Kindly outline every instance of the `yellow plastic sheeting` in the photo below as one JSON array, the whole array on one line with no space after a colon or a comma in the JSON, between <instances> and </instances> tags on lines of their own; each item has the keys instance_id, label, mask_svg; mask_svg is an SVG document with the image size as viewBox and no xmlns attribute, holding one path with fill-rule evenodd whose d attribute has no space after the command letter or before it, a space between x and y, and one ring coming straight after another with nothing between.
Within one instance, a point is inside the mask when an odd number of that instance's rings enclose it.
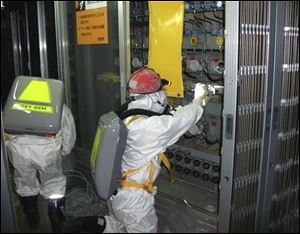
<instances>
[{"instance_id":1,"label":"yellow plastic sheeting","mask_svg":"<svg viewBox=\"0 0 300 234\"><path fill-rule=\"evenodd\" d=\"M148 67L153 69L160 74L161 77L170 80L172 84L166 87L167 93L168 96L177 97L183 97L182 63L181 62L182 38L183 33L184 11L184 1L149 1L149 50Z\"/></svg>"}]
</instances>

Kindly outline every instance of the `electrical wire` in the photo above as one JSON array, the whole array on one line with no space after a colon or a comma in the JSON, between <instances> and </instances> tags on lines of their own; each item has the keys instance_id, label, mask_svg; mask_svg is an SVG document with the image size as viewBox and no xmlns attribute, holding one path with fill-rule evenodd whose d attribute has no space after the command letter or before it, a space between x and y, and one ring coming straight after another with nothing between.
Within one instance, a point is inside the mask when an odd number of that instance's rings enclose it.
<instances>
[{"instance_id":1,"label":"electrical wire","mask_svg":"<svg viewBox=\"0 0 300 234\"><path fill-rule=\"evenodd\" d=\"M66 175L67 179L69 177L73 177L82 179L86 184L86 193L87 195L90 189L92 196L90 196L91 200L93 200L95 198L99 199L93 188L93 187L82 173L78 171L74 170L66 170L62 172ZM65 173L70 173L68 172L75 173L80 174L78 175L69 175ZM66 195L67 197L68 195L69 194L73 192L71 192Z\"/></svg>"},{"instance_id":2,"label":"electrical wire","mask_svg":"<svg viewBox=\"0 0 300 234\"><path fill-rule=\"evenodd\" d=\"M86 186L84 187L72 187L69 192L66 193L67 203L66 216L73 217L91 216L96 215L103 214L107 212L107 206L105 201L100 199L100 198L96 193L92 185L81 172L74 170L65 170L64 173L67 178L78 178L85 182Z\"/></svg>"},{"instance_id":3,"label":"electrical wire","mask_svg":"<svg viewBox=\"0 0 300 234\"><path fill-rule=\"evenodd\" d=\"M205 15L205 12L204 11L202 12L205 20L210 20L214 22L219 23L221 26L223 23L223 21L220 21L209 17Z\"/></svg>"},{"instance_id":4,"label":"electrical wire","mask_svg":"<svg viewBox=\"0 0 300 234\"><path fill-rule=\"evenodd\" d=\"M217 79L211 77L207 69L205 67L203 70L203 74L205 74L207 78L211 81L216 82L214 81L219 81L223 79L223 75L222 74L219 78L215 78Z\"/></svg>"},{"instance_id":5,"label":"electrical wire","mask_svg":"<svg viewBox=\"0 0 300 234\"><path fill-rule=\"evenodd\" d=\"M219 81L223 79L223 75L222 74L219 78L215 78L217 79L211 77L209 73L206 69L205 67L203 70L202 69L204 75L211 81L214 82ZM184 74L190 78L199 80L200 78L196 76L194 76L185 71L183 71L183 75Z\"/></svg>"},{"instance_id":6,"label":"electrical wire","mask_svg":"<svg viewBox=\"0 0 300 234\"><path fill-rule=\"evenodd\" d=\"M216 19L219 19L223 21L221 22L224 22L224 18L222 17L217 16L216 13L216 9L215 11L214 9L213 14Z\"/></svg>"},{"instance_id":7,"label":"electrical wire","mask_svg":"<svg viewBox=\"0 0 300 234\"><path fill-rule=\"evenodd\" d=\"M183 71L183 75L184 74L190 78L195 79L200 79L196 76L194 76L185 71Z\"/></svg>"}]
</instances>

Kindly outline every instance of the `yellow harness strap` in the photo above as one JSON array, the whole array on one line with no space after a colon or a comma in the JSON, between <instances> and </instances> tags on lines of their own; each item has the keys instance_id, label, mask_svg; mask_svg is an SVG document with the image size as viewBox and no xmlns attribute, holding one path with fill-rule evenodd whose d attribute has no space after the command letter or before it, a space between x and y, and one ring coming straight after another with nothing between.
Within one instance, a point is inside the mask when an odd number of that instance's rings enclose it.
<instances>
[{"instance_id":1,"label":"yellow harness strap","mask_svg":"<svg viewBox=\"0 0 300 234\"><path fill-rule=\"evenodd\" d=\"M127 126L132 122L137 119L141 117L141 115L134 115L130 117L128 117L125 121L124 119L124 124Z\"/></svg>"},{"instance_id":2,"label":"yellow harness strap","mask_svg":"<svg viewBox=\"0 0 300 234\"><path fill-rule=\"evenodd\" d=\"M149 175L148 180L144 183L139 183L132 181L127 180L127 176L128 176L134 173L142 168L143 166L133 169L131 169L125 172L123 172L120 183L121 188L128 187L132 187L146 190L147 192L151 193L153 189L153 179L155 168L153 162L150 162L149 167Z\"/></svg>"},{"instance_id":3,"label":"yellow harness strap","mask_svg":"<svg viewBox=\"0 0 300 234\"><path fill-rule=\"evenodd\" d=\"M149 175L147 181L144 183L139 183L132 181L127 180L127 177L133 174L144 167L145 165L132 169L130 169L122 173L121 179L120 182L120 186L121 188L128 187L132 187L140 189L143 189L150 193L153 191L154 184L153 183L153 179L155 171L155 166L152 160L149 164ZM160 159L168 170L169 172L169 182L172 183L174 182L174 178L170 163L168 159L164 153L160 153L159 156ZM135 115L130 118L126 120L125 124L126 126L133 121L139 118L141 116L139 115Z\"/></svg>"},{"instance_id":4,"label":"yellow harness strap","mask_svg":"<svg viewBox=\"0 0 300 234\"><path fill-rule=\"evenodd\" d=\"M173 171L172 171L170 163L167 157L164 153L161 153L159 156L160 159L168 170L169 174L169 183L172 184L174 182L175 178L174 179Z\"/></svg>"},{"instance_id":5,"label":"yellow harness strap","mask_svg":"<svg viewBox=\"0 0 300 234\"><path fill-rule=\"evenodd\" d=\"M144 183L139 183L127 180L127 176L131 175L141 169L143 166L133 169L131 169L125 172L123 172L120 183L121 188L128 187L132 187L136 188L143 189L150 193L152 192L154 186L153 181L153 179L155 171L155 167L153 162L150 162L149 167L149 175L148 180ZM173 172L172 172L170 163L168 159L164 153L161 153L159 156L160 159L168 170L169 172L169 182L171 185L174 181L174 177Z\"/></svg>"}]
</instances>

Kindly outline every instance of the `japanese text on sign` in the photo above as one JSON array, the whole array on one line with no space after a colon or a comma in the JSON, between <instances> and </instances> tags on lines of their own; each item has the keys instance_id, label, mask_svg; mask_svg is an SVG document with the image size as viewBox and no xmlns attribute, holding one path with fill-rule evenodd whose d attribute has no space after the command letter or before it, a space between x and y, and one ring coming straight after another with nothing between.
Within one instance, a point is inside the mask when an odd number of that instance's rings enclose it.
<instances>
[{"instance_id":1,"label":"japanese text on sign","mask_svg":"<svg viewBox=\"0 0 300 234\"><path fill-rule=\"evenodd\" d=\"M107 44L108 42L108 36L107 13L107 9L108 8L104 7L103 8L99 8L91 10L80 11L76 12L77 26L77 40L78 44Z\"/></svg>"}]
</instances>

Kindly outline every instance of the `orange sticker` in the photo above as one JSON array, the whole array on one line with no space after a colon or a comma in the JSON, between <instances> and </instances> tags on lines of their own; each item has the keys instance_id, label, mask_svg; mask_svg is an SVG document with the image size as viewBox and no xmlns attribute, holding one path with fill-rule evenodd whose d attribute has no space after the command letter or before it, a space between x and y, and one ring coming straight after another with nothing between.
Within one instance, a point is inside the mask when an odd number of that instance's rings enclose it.
<instances>
[{"instance_id":1,"label":"orange sticker","mask_svg":"<svg viewBox=\"0 0 300 234\"><path fill-rule=\"evenodd\" d=\"M77 43L80 44L108 44L108 35L107 12L107 7L101 7L103 8L99 8L90 10L76 11L77 31Z\"/></svg>"}]
</instances>

